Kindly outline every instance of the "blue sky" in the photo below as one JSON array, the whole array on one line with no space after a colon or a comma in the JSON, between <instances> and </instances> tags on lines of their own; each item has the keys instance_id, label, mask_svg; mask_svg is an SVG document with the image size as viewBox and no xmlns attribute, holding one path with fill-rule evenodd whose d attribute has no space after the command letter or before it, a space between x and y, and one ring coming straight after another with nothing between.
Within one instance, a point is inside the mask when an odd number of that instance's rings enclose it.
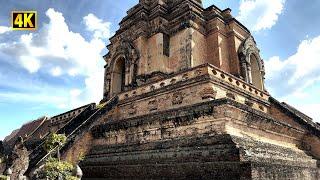
<instances>
[{"instance_id":1,"label":"blue sky","mask_svg":"<svg viewBox=\"0 0 320 180\"><path fill-rule=\"evenodd\" d=\"M103 67L104 63L101 57L106 53L105 45L108 44L108 38L118 29L118 23L125 15L127 10L136 4L139 0L123 0L119 1L109 0L72 0L68 1L46 0L37 1L33 0L0 0L0 124L0 139L2 139L13 130L18 128L24 123L44 115L51 116L91 102L98 102L102 95ZM234 16L250 29L256 40L261 51L261 55L264 59L267 73L266 86L270 93L279 100L288 102L316 120L320 122L320 20L320 15L317 11L320 6L320 1L282 0L204 0L204 7L214 4L222 9L230 7ZM10 14L12 10L37 10L39 18L39 29L33 33L22 31L10 31Z\"/></svg>"}]
</instances>

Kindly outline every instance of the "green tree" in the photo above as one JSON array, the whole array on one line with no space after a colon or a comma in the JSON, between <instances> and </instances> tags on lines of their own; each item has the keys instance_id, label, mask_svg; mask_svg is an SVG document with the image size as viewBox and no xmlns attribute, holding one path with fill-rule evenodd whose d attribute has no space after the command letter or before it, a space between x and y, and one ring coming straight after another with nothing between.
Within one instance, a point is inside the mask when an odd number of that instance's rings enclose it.
<instances>
[{"instance_id":1,"label":"green tree","mask_svg":"<svg viewBox=\"0 0 320 180\"><path fill-rule=\"evenodd\" d=\"M7 180L9 178L7 176L1 175L0 176L0 180Z\"/></svg>"},{"instance_id":2,"label":"green tree","mask_svg":"<svg viewBox=\"0 0 320 180\"><path fill-rule=\"evenodd\" d=\"M59 151L62 146L66 143L67 137L63 134L59 134L51 133L47 138L44 144L44 148L50 155L45 164L42 171L42 176L48 179L53 180L59 179L68 180L75 180L79 179L74 176L72 176L72 173L75 167L70 163L65 161L60 161L60 153ZM57 149L57 154L58 158L53 158L52 159L51 154L55 149L56 147Z\"/></svg>"},{"instance_id":3,"label":"green tree","mask_svg":"<svg viewBox=\"0 0 320 180\"><path fill-rule=\"evenodd\" d=\"M70 163L65 161L61 161L55 158L49 158L45 164L43 170L43 176L51 180L61 179L66 180L75 180L79 179L74 176L72 176L72 173L74 169L74 166Z\"/></svg>"},{"instance_id":4,"label":"green tree","mask_svg":"<svg viewBox=\"0 0 320 180\"><path fill-rule=\"evenodd\" d=\"M50 152L50 157L51 155L51 151L55 149L56 148L57 148L57 152L58 160L60 160L60 151L59 151L62 146L66 143L67 137L63 134L61 134L51 133L47 138L44 144L44 148L49 154Z\"/></svg>"},{"instance_id":5,"label":"green tree","mask_svg":"<svg viewBox=\"0 0 320 180\"><path fill-rule=\"evenodd\" d=\"M65 144L67 137L63 134L59 134L51 133L47 138L44 144L44 149L48 152L52 151L54 148L58 146L61 147Z\"/></svg>"}]
</instances>

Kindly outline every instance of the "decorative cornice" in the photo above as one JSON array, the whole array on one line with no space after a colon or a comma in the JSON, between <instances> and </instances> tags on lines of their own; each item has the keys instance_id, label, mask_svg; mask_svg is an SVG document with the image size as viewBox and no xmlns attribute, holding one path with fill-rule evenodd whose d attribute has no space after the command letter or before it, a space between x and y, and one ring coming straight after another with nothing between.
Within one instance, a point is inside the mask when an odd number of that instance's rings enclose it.
<instances>
[{"instance_id":1,"label":"decorative cornice","mask_svg":"<svg viewBox=\"0 0 320 180\"><path fill-rule=\"evenodd\" d=\"M219 82L219 85L225 87L230 87L227 89L233 89L247 96L251 96L265 103L267 102L270 95L266 92L262 91L242 80L230 74L225 72L218 68L210 64L203 64L196 67L180 71L176 73L168 75L160 79L153 81L147 83L138 87L130 89L130 90L122 92L119 96L120 101L125 99L126 101L131 100L135 100L141 98L142 96L146 96L158 93L162 91L166 91L169 89L173 89L177 87L181 87L182 85L189 84L195 82L206 81ZM182 77L187 73L192 74L186 80ZM150 88L151 86L155 87L152 91Z\"/></svg>"},{"instance_id":2,"label":"decorative cornice","mask_svg":"<svg viewBox=\"0 0 320 180\"><path fill-rule=\"evenodd\" d=\"M122 129L127 129L131 127L136 127L143 124L147 124L156 120L161 122L162 121L167 121L171 120L174 121L176 125L182 124L189 123L198 118L204 116L209 116L214 114L214 108L218 106L225 105L229 105L235 107L244 111L251 115L251 120L256 121L265 121L274 125L283 127L285 129L293 131L297 133L303 133L303 131L283 122L281 122L273 118L269 115L261 112L250 107L237 102L228 98L224 98L192 105L169 110L153 113L146 115L125 119L113 121L111 118L107 123L100 125L94 126L91 131L95 138L102 138L106 132L115 131Z\"/></svg>"}]
</instances>

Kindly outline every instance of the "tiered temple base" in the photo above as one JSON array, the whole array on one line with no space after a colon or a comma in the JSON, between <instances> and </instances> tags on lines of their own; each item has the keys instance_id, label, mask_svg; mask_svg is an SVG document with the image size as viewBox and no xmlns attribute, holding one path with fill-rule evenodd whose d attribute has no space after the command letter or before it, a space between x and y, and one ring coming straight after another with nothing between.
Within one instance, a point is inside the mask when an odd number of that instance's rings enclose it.
<instances>
[{"instance_id":1,"label":"tiered temple base","mask_svg":"<svg viewBox=\"0 0 320 180\"><path fill-rule=\"evenodd\" d=\"M281 179L314 180L319 179L320 175L316 160L303 151L284 140L283 144L272 140L259 139L258 134L269 131L271 135L282 128L286 129L288 134L282 134L286 136L293 133L299 134L298 130L276 121L265 114L229 99L220 99L182 108L119 121L111 121L93 128L92 133L96 140L96 144L80 165L85 175L84 179L204 179L224 179L228 180L239 179ZM250 133L242 131L245 126Z\"/></svg>"}]
</instances>

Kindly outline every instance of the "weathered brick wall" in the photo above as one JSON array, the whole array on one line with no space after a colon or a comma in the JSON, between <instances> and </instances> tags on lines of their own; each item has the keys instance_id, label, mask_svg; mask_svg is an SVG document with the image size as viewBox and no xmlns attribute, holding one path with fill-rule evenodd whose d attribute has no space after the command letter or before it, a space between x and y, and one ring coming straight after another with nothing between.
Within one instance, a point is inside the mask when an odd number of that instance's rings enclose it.
<instances>
[{"instance_id":1,"label":"weathered brick wall","mask_svg":"<svg viewBox=\"0 0 320 180\"><path fill-rule=\"evenodd\" d=\"M190 48L192 37L190 34L191 29L190 28L179 31L172 36L170 38L170 56L168 60L168 72L176 72L182 69L188 68L188 65L190 65L191 57L190 58L191 53L191 49Z\"/></svg>"},{"instance_id":2,"label":"weathered brick wall","mask_svg":"<svg viewBox=\"0 0 320 180\"><path fill-rule=\"evenodd\" d=\"M230 101L231 104L223 101L215 101L211 103L204 103L189 107L183 107L171 111L161 112L119 121L107 121L104 125L93 127L94 139L91 150L87 155L85 161L80 164L86 177L122 178L139 179L147 179L159 177L181 179L189 178L216 179L310 179L315 180L318 176L317 162L307 153L297 147L299 142L295 139L300 137L299 132L270 118L257 111L253 111L238 103ZM279 172L280 168L284 172Z\"/></svg>"},{"instance_id":3,"label":"weathered brick wall","mask_svg":"<svg viewBox=\"0 0 320 180\"><path fill-rule=\"evenodd\" d=\"M207 42L208 42L206 36L202 34L198 31L192 28L191 27L190 32L192 37L191 48L191 67L195 67L200 65L202 64L209 63L208 60L208 55ZM211 48L209 52L213 50Z\"/></svg>"},{"instance_id":4,"label":"weathered brick wall","mask_svg":"<svg viewBox=\"0 0 320 180\"><path fill-rule=\"evenodd\" d=\"M283 165L272 165L272 166L265 164L253 164L252 169L252 180L262 180L266 179L277 180L318 180L320 177L320 172L319 170L315 168L311 168L294 166L290 167Z\"/></svg>"},{"instance_id":5,"label":"weathered brick wall","mask_svg":"<svg viewBox=\"0 0 320 180\"><path fill-rule=\"evenodd\" d=\"M286 114L278 108L275 105L271 104L270 109L270 115L274 118L282 122L288 123L289 124L294 127L299 128L301 128L301 125L293 119L293 118Z\"/></svg>"},{"instance_id":6,"label":"weathered brick wall","mask_svg":"<svg viewBox=\"0 0 320 180\"><path fill-rule=\"evenodd\" d=\"M62 156L63 159L74 164L78 164L82 157L83 158L87 153L88 155L89 150L91 150L92 146L92 136L90 132L87 132L77 141L73 144L73 146L66 151Z\"/></svg>"}]
</instances>

